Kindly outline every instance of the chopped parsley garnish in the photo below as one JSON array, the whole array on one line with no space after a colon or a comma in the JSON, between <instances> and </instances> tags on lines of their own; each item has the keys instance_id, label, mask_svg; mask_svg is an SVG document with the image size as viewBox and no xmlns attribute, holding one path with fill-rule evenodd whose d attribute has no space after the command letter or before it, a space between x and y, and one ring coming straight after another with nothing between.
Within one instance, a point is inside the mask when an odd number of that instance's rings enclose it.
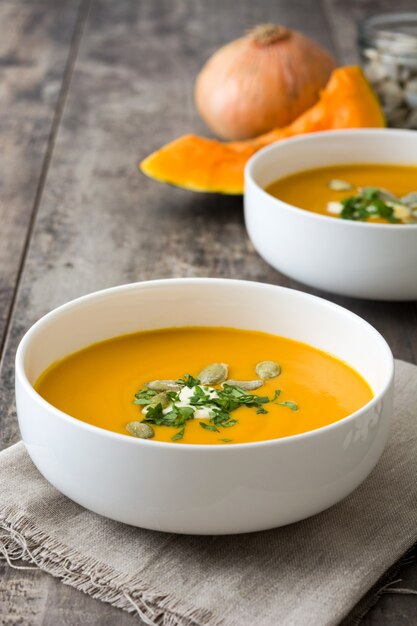
<instances>
[{"instance_id":1,"label":"chopped parsley garnish","mask_svg":"<svg viewBox=\"0 0 417 626\"><path fill-rule=\"evenodd\" d=\"M219 430L214 424L202 422L200 421L199 423L202 428L206 430L217 432L221 432Z\"/></svg>"},{"instance_id":2,"label":"chopped parsley garnish","mask_svg":"<svg viewBox=\"0 0 417 626\"><path fill-rule=\"evenodd\" d=\"M293 402L289 401L283 401L285 402L281 402L277 403L277 404L288 407L289 408L293 411L297 411L299 408L297 404Z\"/></svg>"},{"instance_id":3,"label":"chopped parsley garnish","mask_svg":"<svg viewBox=\"0 0 417 626\"><path fill-rule=\"evenodd\" d=\"M195 417L199 418L199 424L204 430L220 433L222 429L233 427L239 421L230 415L237 409L244 406L255 409L256 414L262 415L268 413L264 405L273 402L297 411L298 407L294 402L275 402L282 392L276 389L272 397L257 395L249 392L234 384L223 383L221 387L215 386L202 385L198 378L186 374L181 378L175 381L153 381L161 382L170 386L177 385L179 390L156 391L146 386L136 393L134 399L134 404L140 405L144 414L143 423L174 428L178 431L170 439L175 442L183 439L187 422ZM232 442L231 438L219 439L225 443ZM204 422L200 420L204 415ZM185 388L190 390L185 393Z\"/></svg>"},{"instance_id":4,"label":"chopped parsley garnish","mask_svg":"<svg viewBox=\"0 0 417 626\"><path fill-rule=\"evenodd\" d=\"M398 223L402 221L395 217L394 207L389 204L381 198L381 191L375 188L366 188L356 195L347 197L341 200L342 208L340 215L342 219L358 221L366 221L373 217L377 217L385 219L390 223Z\"/></svg>"},{"instance_id":5,"label":"chopped parsley garnish","mask_svg":"<svg viewBox=\"0 0 417 626\"><path fill-rule=\"evenodd\" d=\"M171 438L172 441L177 441L181 439L182 439L183 436L185 431L185 425L183 428L174 435Z\"/></svg>"}]
</instances>

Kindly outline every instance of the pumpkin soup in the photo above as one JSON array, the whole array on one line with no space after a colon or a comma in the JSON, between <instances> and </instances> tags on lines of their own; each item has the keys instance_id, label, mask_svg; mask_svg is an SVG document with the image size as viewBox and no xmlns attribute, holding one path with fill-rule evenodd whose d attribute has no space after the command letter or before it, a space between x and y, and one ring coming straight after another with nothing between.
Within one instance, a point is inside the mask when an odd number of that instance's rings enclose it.
<instances>
[{"instance_id":1,"label":"pumpkin soup","mask_svg":"<svg viewBox=\"0 0 417 626\"><path fill-rule=\"evenodd\" d=\"M372 397L372 391L363 378L346 364L331 355L305 344L289 339L260 332L218 327L186 327L141 332L117 337L94 344L51 365L36 382L35 388L41 396L57 408L78 419L102 428L140 438L171 442L223 445L274 439L310 431L340 420L366 404Z\"/></svg>"},{"instance_id":2,"label":"pumpkin soup","mask_svg":"<svg viewBox=\"0 0 417 626\"><path fill-rule=\"evenodd\" d=\"M281 200L296 207L332 217L364 222L400 224L417 223L417 166L370 164L353 164L306 170L278 180L267 187L266 191Z\"/></svg>"}]
</instances>

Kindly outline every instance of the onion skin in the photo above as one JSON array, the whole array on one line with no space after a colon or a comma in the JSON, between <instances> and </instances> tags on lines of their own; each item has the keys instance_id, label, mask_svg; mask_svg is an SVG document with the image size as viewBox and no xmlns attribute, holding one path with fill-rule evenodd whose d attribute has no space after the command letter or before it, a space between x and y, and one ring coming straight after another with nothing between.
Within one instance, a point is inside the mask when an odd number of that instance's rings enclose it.
<instances>
[{"instance_id":1,"label":"onion skin","mask_svg":"<svg viewBox=\"0 0 417 626\"><path fill-rule=\"evenodd\" d=\"M293 31L280 26L264 25L256 28L249 34L228 44L217 51L204 65L197 78L195 88L195 104L202 118L210 129L221 138L237 140L255 137L272 129L289 124L318 100L321 89L325 86L336 63L332 55L321 46L297 31Z\"/></svg>"}]
</instances>

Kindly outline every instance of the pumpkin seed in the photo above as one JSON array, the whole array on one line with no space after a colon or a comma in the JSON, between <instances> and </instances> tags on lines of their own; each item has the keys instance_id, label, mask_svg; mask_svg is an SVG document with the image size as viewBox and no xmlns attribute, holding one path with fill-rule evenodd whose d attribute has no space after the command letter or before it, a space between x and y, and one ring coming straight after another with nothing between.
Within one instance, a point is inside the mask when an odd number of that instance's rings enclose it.
<instances>
[{"instance_id":1,"label":"pumpkin seed","mask_svg":"<svg viewBox=\"0 0 417 626\"><path fill-rule=\"evenodd\" d=\"M398 198L393 194L387 190L383 188L369 187L362 187L358 189L362 193L375 190L378 192L378 199L383 201L384 202L390 201L393 202L398 202Z\"/></svg>"},{"instance_id":2,"label":"pumpkin seed","mask_svg":"<svg viewBox=\"0 0 417 626\"><path fill-rule=\"evenodd\" d=\"M417 192L411 192L400 198L401 202L405 204L411 208L413 208L417 207Z\"/></svg>"},{"instance_id":3,"label":"pumpkin seed","mask_svg":"<svg viewBox=\"0 0 417 626\"><path fill-rule=\"evenodd\" d=\"M228 366L223 363L213 363L204 368L199 374L198 378L203 385L214 385L219 384L223 382L227 379L228 373Z\"/></svg>"},{"instance_id":4,"label":"pumpkin seed","mask_svg":"<svg viewBox=\"0 0 417 626\"><path fill-rule=\"evenodd\" d=\"M352 189L353 188L352 184L346 181L338 179L332 179L328 182L328 186L331 190L338 191L347 191Z\"/></svg>"},{"instance_id":5,"label":"pumpkin seed","mask_svg":"<svg viewBox=\"0 0 417 626\"><path fill-rule=\"evenodd\" d=\"M263 386L264 382L263 380L253 380L243 381L228 379L223 384L235 386L245 391L255 390Z\"/></svg>"},{"instance_id":6,"label":"pumpkin seed","mask_svg":"<svg viewBox=\"0 0 417 626\"><path fill-rule=\"evenodd\" d=\"M142 422L136 421L132 421L126 425L126 430L133 436L139 438L146 439L154 437L155 433L153 428L149 424Z\"/></svg>"},{"instance_id":7,"label":"pumpkin seed","mask_svg":"<svg viewBox=\"0 0 417 626\"><path fill-rule=\"evenodd\" d=\"M276 363L272 361L262 361L256 365L256 372L259 377L264 380L274 378L280 375L281 371L281 367Z\"/></svg>"},{"instance_id":8,"label":"pumpkin seed","mask_svg":"<svg viewBox=\"0 0 417 626\"><path fill-rule=\"evenodd\" d=\"M158 406L156 405L161 404L163 409L167 407L170 403L170 400L166 392L162 392L157 394L152 398L152 402L148 405L145 408Z\"/></svg>"},{"instance_id":9,"label":"pumpkin seed","mask_svg":"<svg viewBox=\"0 0 417 626\"><path fill-rule=\"evenodd\" d=\"M178 391L182 389L182 385L175 380L155 380L146 384L146 387L154 391L162 392L171 391Z\"/></svg>"}]
</instances>

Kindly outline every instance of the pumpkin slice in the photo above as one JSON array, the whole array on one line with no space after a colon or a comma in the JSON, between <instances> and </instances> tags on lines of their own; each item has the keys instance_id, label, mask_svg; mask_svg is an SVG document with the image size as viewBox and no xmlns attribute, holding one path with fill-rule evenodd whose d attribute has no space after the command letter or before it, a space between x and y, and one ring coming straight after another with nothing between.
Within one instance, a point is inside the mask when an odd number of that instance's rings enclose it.
<instances>
[{"instance_id":1,"label":"pumpkin slice","mask_svg":"<svg viewBox=\"0 0 417 626\"><path fill-rule=\"evenodd\" d=\"M360 68L356 66L349 66L334 70L318 102L289 125L272 131L253 139L235 142L222 142L193 135L185 135L164 146L141 162L140 167L142 172L153 179L195 191L231 194L242 194L244 186L244 167L251 155L261 148L281 139L301 134L325 130L356 128L385 127L385 121L381 108L375 95Z\"/></svg>"}]
</instances>

